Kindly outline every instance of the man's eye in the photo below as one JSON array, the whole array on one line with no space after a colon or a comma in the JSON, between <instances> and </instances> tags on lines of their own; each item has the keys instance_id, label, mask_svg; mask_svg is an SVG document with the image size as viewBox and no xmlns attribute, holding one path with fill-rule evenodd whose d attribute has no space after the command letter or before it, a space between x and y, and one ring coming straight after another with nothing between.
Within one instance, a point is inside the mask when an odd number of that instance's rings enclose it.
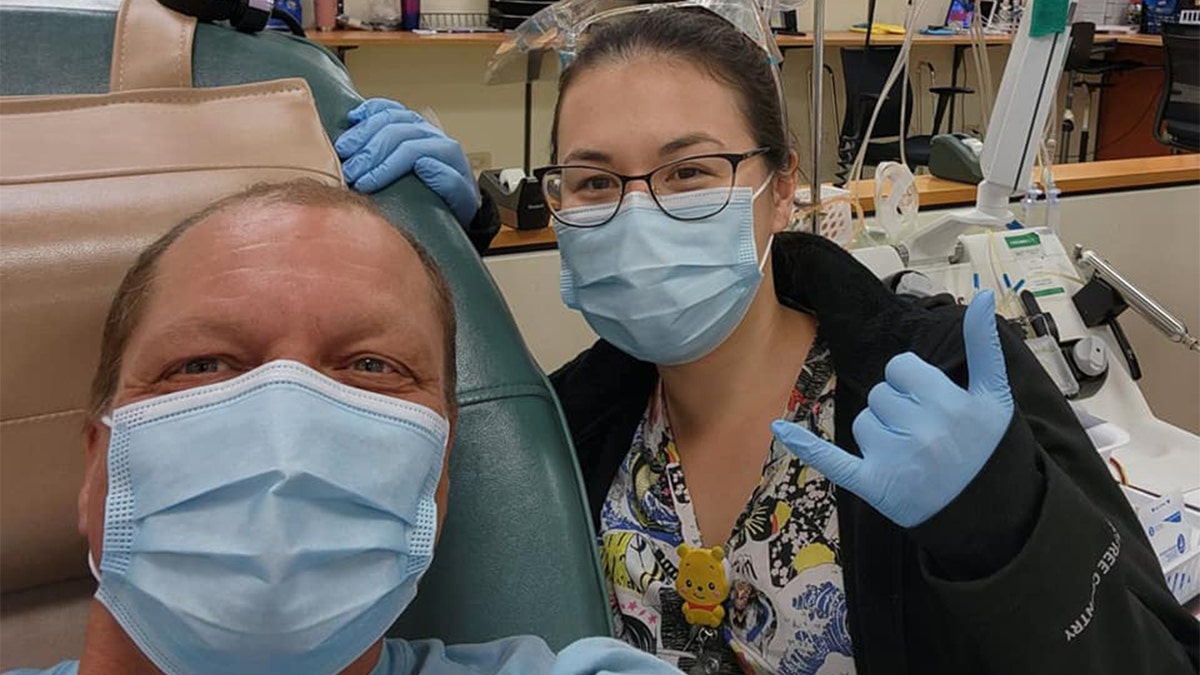
<instances>
[{"instance_id":1,"label":"man's eye","mask_svg":"<svg viewBox=\"0 0 1200 675\"><path fill-rule=\"evenodd\" d=\"M372 373L386 373L393 372L395 369L385 361L381 359L373 357L362 357L353 362L352 368L357 371Z\"/></svg>"},{"instance_id":2,"label":"man's eye","mask_svg":"<svg viewBox=\"0 0 1200 675\"><path fill-rule=\"evenodd\" d=\"M184 375L195 375L212 374L220 372L225 366L220 359L213 357L201 357L188 360L181 366L177 372Z\"/></svg>"}]
</instances>

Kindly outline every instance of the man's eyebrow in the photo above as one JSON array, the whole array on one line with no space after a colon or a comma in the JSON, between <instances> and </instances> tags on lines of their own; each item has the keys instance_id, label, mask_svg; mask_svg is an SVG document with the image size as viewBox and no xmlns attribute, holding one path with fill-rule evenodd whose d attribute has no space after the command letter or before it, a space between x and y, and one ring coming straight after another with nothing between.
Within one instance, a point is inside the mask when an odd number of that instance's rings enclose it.
<instances>
[{"instance_id":1,"label":"man's eyebrow","mask_svg":"<svg viewBox=\"0 0 1200 675\"><path fill-rule=\"evenodd\" d=\"M665 157L699 144L712 144L724 148L725 144L715 137L703 132L694 132L679 137L663 145L659 151L660 156Z\"/></svg>"},{"instance_id":2,"label":"man's eyebrow","mask_svg":"<svg viewBox=\"0 0 1200 675\"><path fill-rule=\"evenodd\" d=\"M203 317L188 317L169 324L149 337L147 342L151 345L171 344L193 339L200 335L208 336L230 340L247 333L250 327L243 321L207 318Z\"/></svg>"},{"instance_id":3,"label":"man's eyebrow","mask_svg":"<svg viewBox=\"0 0 1200 675\"><path fill-rule=\"evenodd\" d=\"M202 337L231 342L255 336L256 328L253 322L235 318L192 316L174 321L147 338L147 346L156 347L185 343ZM411 337L413 326L408 322L397 318L392 314L382 312L368 317L356 317L352 320L342 320L338 317L312 317L311 326L313 331L321 333L339 343L351 344L383 335L391 331L402 332ZM428 351L419 341L409 339L404 341L407 349L414 352Z\"/></svg>"}]
</instances>

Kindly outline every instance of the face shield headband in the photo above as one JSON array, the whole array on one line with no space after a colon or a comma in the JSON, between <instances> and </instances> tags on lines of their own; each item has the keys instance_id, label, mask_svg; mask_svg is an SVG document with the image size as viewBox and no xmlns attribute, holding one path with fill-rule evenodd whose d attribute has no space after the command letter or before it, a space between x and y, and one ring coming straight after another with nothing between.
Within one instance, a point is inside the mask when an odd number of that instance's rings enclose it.
<instances>
[{"instance_id":1,"label":"face shield headband","mask_svg":"<svg viewBox=\"0 0 1200 675\"><path fill-rule=\"evenodd\" d=\"M725 20L762 49L770 64L785 121L787 116L780 72L783 57L775 40L767 17L773 12L797 9L804 0L766 0L764 5L755 0L679 0L671 2L646 3L635 0L559 0L524 21L497 50L490 59L485 72L485 82L489 84L518 83L542 78L541 56L552 51L558 55L561 70L567 68L573 61L578 50L586 39L585 34L592 25L628 14L668 10L697 8L706 10Z\"/></svg>"}]
</instances>

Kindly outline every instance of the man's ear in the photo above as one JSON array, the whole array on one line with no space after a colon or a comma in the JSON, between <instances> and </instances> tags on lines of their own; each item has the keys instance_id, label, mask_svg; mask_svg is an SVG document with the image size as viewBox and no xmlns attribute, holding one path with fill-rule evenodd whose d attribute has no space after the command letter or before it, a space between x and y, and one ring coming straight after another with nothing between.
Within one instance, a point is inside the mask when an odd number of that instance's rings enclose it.
<instances>
[{"instance_id":1,"label":"man's ear","mask_svg":"<svg viewBox=\"0 0 1200 675\"><path fill-rule=\"evenodd\" d=\"M93 500L97 495L99 489L101 502L106 493L106 469L105 458L109 437L108 428L95 419L89 419L85 424L83 435L85 455L85 468L83 481L78 497L78 529L81 535L88 538L90 521L95 515ZM100 518L104 517L102 508ZM105 489L100 491L102 485Z\"/></svg>"},{"instance_id":2,"label":"man's ear","mask_svg":"<svg viewBox=\"0 0 1200 675\"><path fill-rule=\"evenodd\" d=\"M786 168L779 170L776 174L773 193L775 208L774 219L772 223L772 233L782 232L790 223L795 207L794 198L798 182L798 157L795 151L791 150L788 154L788 162Z\"/></svg>"}]
</instances>

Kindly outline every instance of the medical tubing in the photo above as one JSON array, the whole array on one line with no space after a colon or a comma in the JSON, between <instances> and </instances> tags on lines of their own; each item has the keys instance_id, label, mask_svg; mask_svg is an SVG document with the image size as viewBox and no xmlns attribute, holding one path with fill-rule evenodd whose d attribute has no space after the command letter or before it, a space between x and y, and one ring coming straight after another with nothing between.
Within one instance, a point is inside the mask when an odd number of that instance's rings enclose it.
<instances>
[{"instance_id":1,"label":"medical tubing","mask_svg":"<svg viewBox=\"0 0 1200 675\"><path fill-rule=\"evenodd\" d=\"M907 120L908 85L909 71L907 60L906 60L902 75L899 135L899 153L901 163L907 166L906 142L908 129Z\"/></svg>"},{"instance_id":2,"label":"medical tubing","mask_svg":"<svg viewBox=\"0 0 1200 675\"><path fill-rule=\"evenodd\" d=\"M863 135L850 175L850 180L855 181L860 179L865 156L873 129L886 97L886 93L890 91L903 69L911 48L915 34L915 17L920 16L925 6L930 0L920 0L913 12L909 16L909 20L902 45L896 61L883 87ZM852 190L856 206L860 206L856 190Z\"/></svg>"},{"instance_id":3,"label":"medical tubing","mask_svg":"<svg viewBox=\"0 0 1200 675\"><path fill-rule=\"evenodd\" d=\"M899 152L901 162L904 166L908 166L906 149L908 128L907 104L910 91L910 59L905 57L901 91ZM915 17L913 13L913 7L910 3L906 9L905 26L915 25ZM918 125L923 121L918 116Z\"/></svg>"},{"instance_id":4,"label":"medical tubing","mask_svg":"<svg viewBox=\"0 0 1200 675\"><path fill-rule=\"evenodd\" d=\"M822 132L823 92L825 0L814 0L813 11L814 46L813 53L813 69L818 75L813 79L812 90L811 120L812 130L812 164L813 172L810 177L811 185L809 199L812 217L812 233L820 235L821 207L820 165ZM786 103L781 101L782 106L786 109Z\"/></svg>"},{"instance_id":5,"label":"medical tubing","mask_svg":"<svg viewBox=\"0 0 1200 675\"><path fill-rule=\"evenodd\" d=\"M981 26L979 31L980 49L981 58L983 63L983 71L986 83L985 94L985 102L989 117L995 103L996 93L992 70L990 64L990 54L987 49L986 38Z\"/></svg>"},{"instance_id":6,"label":"medical tubing","mask_svg":"<svg viewBox=\"0 0 1200 675\"><path fill-rule=\"evenodd\" d=\"M976 73L977 86L980 90L981 118L982 125L985 130L990 122L991 105L990 96L990 79L983 62L986 44L982 30L976 30L974 23L970 32L972 43L972 60Z\"/></svg>"}]
</instances>

